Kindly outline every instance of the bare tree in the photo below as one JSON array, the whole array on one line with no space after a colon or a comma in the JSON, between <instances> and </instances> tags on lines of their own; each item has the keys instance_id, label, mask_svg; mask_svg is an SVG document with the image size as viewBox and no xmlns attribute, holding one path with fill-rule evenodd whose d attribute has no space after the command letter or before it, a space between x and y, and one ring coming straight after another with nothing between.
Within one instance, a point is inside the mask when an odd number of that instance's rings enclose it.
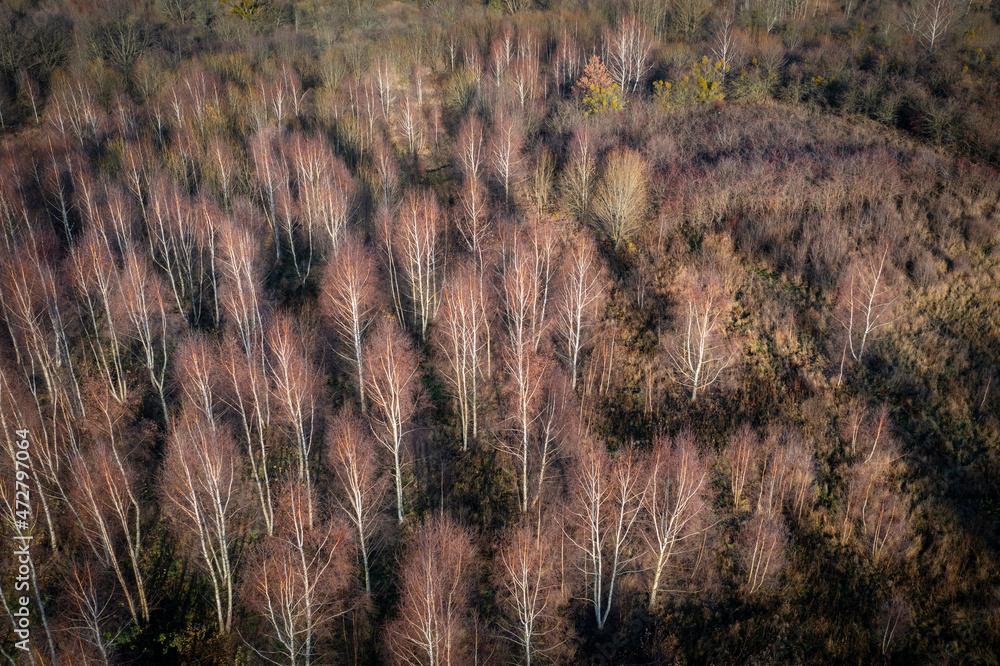
<instances>
[{"instance_id":1,"label":"bare tree","mask_svg":"<svg viewBox=\"0 0 1000 666\"><path fill-rule=\"evenodd\" d=\"M309 277L315 256L322 252L325 256L334 256L346 237L351 201L354 195L354 182L342 161L335 157L329 147L321 137L304 135L297 133L291 136L285 148L295 175L300 223L299 232L305 245L301 265L300 276L303 282Z\"/></svg>"},{"instance_id":2,"label":"bare tree","mask_svg":"<svg viewBox=\"0 0 1000 666\"><path fill-rule=\"evenodd\" d=\"M362 422L346 413L341 413L334 421L327 433L327 461L334 472L339 486L337 503L356 531L364 576L366 593L371 596L370 558L379 541L379 525L381 514L384 508L388 484L379 467L375 447L366 427Z\"/></svg>"},{"instance_id":3,"label":"bare tree","mask_svg":"<svg viewBox=\"0 0 1000 666\"><path fill-rule=\"evenodd\" d=\"M216 408L215 387L218 383L217 360L215 352L206 336L193 332L178 345L176 356L176 377L182 393L182 404L184 409L201 411L200 417L210 421L216 417Z\"/></svg>"},{"instance_id":4,"label":"bare tree","mask_svg":"<svg viewBox=\"0 0 1000 666\"><path fill-rule=\"evenodd\" d=\"M900 22L902 26L912 37L917 38L924 17L924 13L927 5L926 0L913 0L900 7Z\"/></svg>"},{"instance_id":5,"label":"bare tree","mask_svg":"<svg viewBox=\"0 0 1000 666\"><path fill-rule=\"evenodd\" d=\"M239 176L238 165L231 146L221 136L214 136L209 142L207 149L207 163L205 167L213 184L221 198L223 209L230 210L234 193Z\"/></svg>"},{"instance_id":6,"label":"bare tree","mask_svg":"<svg viewBox=\"0 0 1000 666\"><path fill-rule=\"evenodd\" d=\"M75 181L79 180L79 171L86 162L85 157L66 140L56 141L50 136L47 141L47 149L44 164L41 171L41 180L42 192L51 211L60 221L62 226L61 230L67 244L72 245L74 232L72 221L74 205L72 194Z\"/></svg>"},{"instance_id":7,"label":"bare tree","mask_svg":"<svg viewBox=\"0 0 1000 666\"><path fill-rule=\"evenodd\" d=\"M724 84L728 71L733 63L740 57L738 40L734 26L734 13L726 13L721 19L713 42L712 53L714 61L720 64L719 70Z\"/></svg>"},{"instance_id":8,"label":"bare tree","mask_svg":"<svg viewBox=\"0 0 1000 666\"><path fill-rule=\"evenodd\" d=\"M18 72L17 77L18 85L22 93L29 101L33 114L36 126L40 124L38 105L41 101L38 85L25 69L21 68Z\"/></svg>"},{"instance_id":9,"label":"bare tree","mask_svg":"<svg viewBox=\"0 0 1000 666\"><path fill-rule=\"evenodd\" d=\"M607 453L602 443L587 442L583 446L577 466L573 488L573 510L578 522L578 534L573 541L584 557L582 571L588 580L597 626L602 630L613 607L615 586L621 576L634 570L639 556L633 547L635 526L639 518L648 483L639 454L631 447L620 448L613 460Z\"/></svg>"},{"instance_id":10,"label":"bare tree","mask_svg":"<svg viewBox=\"0 0 1000 666\"><path fill-rule=\"evenodd\" d=\"M568 390L566 376L552 371L547 377L543 400L539 415L539 431L535 438L535 458L537 462L534 466L536 476L534 505L538 513L538 519L540 525L543 502L546 498L545 488L556 485L550 482L557 480L554 467L563 452L567 438L574 436L580 431L576 419L579 409L573 393Z\"/></svg>"},{"instance_id":11,"label":"bare tree","mask_svg":"<svg viewBox=\"0 0 1000 666\"><path fill-rule=\"evenodd\" d=\"M862 526L863 532L868 541L867 553L874 564L894 560L901 557L908 543L910 527L910 509L908 499L884 486L875 486L862 515Z\"/></svg>"},{"instance_id":12,"label":"bare tree","mask_svg":"<svg viewBox=\"0 0 1000 666\"><path fill-rule=\"evenodd\" d=\"M376 213L374 222L376 245L388 279L390 296L394 315L404 328L407 320L403 299L403 276L396 256L398 243L396 228L396 218L387 207L382 206Z\"/></svg>"},{"instance_id":13,"label":"bare tree","mask_svg":"<svg viewBox=\"0 0 1000 666\"><path fill-rule=\"evenodd\" d=\"M384 140L378 140L374 145L372 152L372 159L377 181L376 204L386 211L393 211L397 203L399 184L399 167L390 147Z\"/></svg>"},{"instance_id":14,"label":"bare tree","mask_svg":"<svg viewBox=\"0 0 1000 666\"><path fill-rule=\"evenodd\" d=\"M561 624L554 610L558 600L553 554L549 548L550 544L543 541L542 532L529 525L521 525L510 530L499 549L495 576L504 614L501 626L502 635L517 646L521 657L519 661L527 666L549 658L563 643L559 634Z\"/></svg>"},{"instance_id":15,"label":"bare tree","mask_svg":"<svg viewBox=\"0 0 1000 666\"><path fill-rule=\"evenodd\" d=\"M784 567L787 538L784 523L780 516L769 516L764 512L757 512L754 516L744 523L740 530L739 539L741 550L741 562L745 578L743 582L744 589L750 594L754 594L773 583Z\"/></svg>"},{"instance_id":16,"label":"bare tree","mask_svg":"<svg viewBox=\"0 0 1000 666\"><path fill-rule=\"evenodd\" d=\"M443 229L443 220L434 195L427 191L420 193L412 190L404 199L395 224L395 249L408 290L414 330L420 334L422 340L426 340L428 328L436 313L439 305L439 284L445 260L443 244L440 239Z\"/></svg>"},{"instance_id":17,"label":"bare tree","mask_svg":"<svg viewBox=\"0 0 1000 666\"><path fill-rule=\"evenodd\" d=\"M103 377L116 400L123 402L127 399L129 391L126 370L127 341L126 337L127 327L123 325L124 316L119 295L122 276L107 238L98 231L98 227L92 225L80 244L74 247L70 259L76 289L83 313L90 348Z\"/></svg>"},{"instance_id":18,"label":"bare tree","mask_svg":"<svg viewBox=\"0 0 1000 666\"><path fill-rule=\"evenodd\" d=\"M743 424L730 438L723 456L728 472L728 482L735 512L739 512L748 506L747 497L750 493L751 484L756 483L759 479L759 468L761 453L761 446L759 438L748 424Z\"/></svg>"},{"instance_id":19,"label":"bare tree","mask_svg":"<svg viewBox=\"0 0 1000 666\"><path fill-rule=\"evenodd\" d=\"M121 294L130 329L130 335L139 341L142 361L158 394L165 421L170 421L165 394L166 375L169 362L168 345L170 341L165 288L159 278L150 268L146 258L130 247L126 251L122 273Z\"/></svg>"},{"instance_id":20,"label":"bare tree","mask_svg":"<svg viewBox=\"0 0 1000 666\"><path fill-rule=\"evenodd\" d=\"M877 618L876 629L876 637L883 655L888 656L892 653L893 643L904 637L912 622L912 611L910 603L906 596L900 592L895 592L883 603Z\"/></svg>"},{"instance_id":21,"label":"bare tree","mask_svg":"<svg viewBox=\"0 0 1000 666\"><path fill-rule=\"evenodd\" d=\"M687 272L682 278L677 316L678 330L674 340L667 349L677 380L690 391L692 401L696 400L699 393L716 382L725 370L733 364L738 354L738 347L731 342L725 332L725 319L728 315L732 300L721 277L712 269L695 269Z\"/></svg>"},{"instance_id":22,"label":"bare tree","mask_svg":"<svg viewBox=\"0 0 1000 666\"><path fill-rule=\"evenodd\" d=\"M461 213L458 217L458 230L467 249L475 258L481 272L485 272L486 264L486 247L487 239L493 229L489 219L489 209L486 190L478 180L470 178L463 183L459 192L458 199L461 206Z\"/></svg>"},{"instance_id":23,"label":"bare tree","mask_svg":"<svg viewBox=\"0 0 1000 666\"><path fill-rule=\"evenodd\" d=\"M582 57L579 45L565 26L557 44L553 64L556 85L561 91L565 91L580 77Z\"/></svg>"},{"instance_id":24,"label":"bare tree","mask_svg":"<svg viewBox=\"0 0 1000 666\"><path fill-rule=\"evenodd\" d=\"M651 69L653 42L649 31L633 14L622 19L614 33L605 35L605 48L608 53L608 61L609 71L624 91L636 92Z\"/></svg>"},{"instance_id":25,"label":"bare tree","mask_svg":"<svg viewBox=\"0 0 1000 666\"><path fill-rule=\"evenodd\" d=\"M273 388L266 367L263 349L254 347L248 356L242 345L228 336L224 342L220 362L220 372L224 377L223 400L231 409L238 424L237 436L246 451L266 532L272 535L274 526L274 512L270 470L271 466L272 410L271 404Z\"/></svg>"},{"instance_id":26,"label":"bare tree","mask_svg":"<svg viewBox=\"0 0 1000 666\"><path fill-rule=\"evenodd\" d=\"M644 223L647 212L647 165L639 153L628 149L616 149L607 158L602 177L597 187L593 205L598 228L617 246L632 239Z\"/></svg>"},{"instance_id":27,"label":"bare tree","mask_svg":"<svg viewBox=\"0 0 1000 666\"><path fill-rule=\"evenodd\" d=\"M279 152L275 146L275 134L270 130L264 130L250 138L249 143L250 150L262 196L272 228L276 262L281 260L281 244L279 234L279 225L278 204L287 186L288 177L287 168Z\"/></svg>"},{"instance_id":28,"label":"bare tree","mask_svg":"<svg viewBox=\"0 0 1000 666\"><path fill-rule=\"evenodd\" d=\"M66 617L67 624L66 628L75 641L64 656L65 663L74 663L76 659L83 657L83 663L90 663L91 659L99 663L111 664L116 640L123 632L114 630L113 596L108 589L109 585L87 560L80 564L70 563L65 587L69 610Z\"/></svg>"},{"instance_id":29,"label":"bare tree","mask_svg":"<svg viewBox=\"0 0 1000 666\"><path fill-rule=\"evenodd\" d=\"M61 140L75 138L79 143L81 148L85 147L87 142L93 140L97 137L106 116L99 111L100 107L97 98L97 93L91 83L82 77L64 77L55 82L47 107L46 122L57 131Z\"/></svg>"},{"instance_id":30,"label":"bare tree","mask_svg":"<svg viewBox=\"0 0 1000 666\"><path fill-rule=\"evenodd\" d=\"M569 149L570 155L566 166L563 171L560 183L560 192L563 210L583 224L589 220L596 181L595 152L591 129L586 125L574 133Z\"/></svg>"},{"instance_id":31,"label":"bare tree","mask_svg":"<svg viewBox=\"0 0 1000 666\"><path fill-rule=\"evenodd\" d=\"M30 583L30 588L34 593L34 601L48 648L48 656L53 664L58 663L53 635L38 579L38 572L35 566L35 557L32 556L33 542L29 540L26 544L22 544L18 550L26 550L28 555L25 569L18 568L18 574L27 578ZM9 533L21 535L33 533L35 527L30 520L26 529L18 514L17 485L0 480L0 500L3 504L2 508L3 522ZM19 619L12 611L6 594L0 594L0 601L14 629L22 629ZM19 436L18 443L14 444L14 438L9 439L5 446L9 454L22 449L19 442L28 441ZM35 663L35 655L44 661L45 657L38 647L28 654L29 663ZM26 425L23 420L19 425ZM10 658L12 664L17 662Z\"/></svg>"},{"instance_id":32,"label":"bare tree","mask_svg":"<svg viewBox=\"0 0 1000 666\"><path fill-rule=\"evenodd\" d=\"M456 144L456 156L459 169L465 181L477 181L482 177L486 156L482 125L474 113L464 118L459 128Z\"/></svg>"},{"instance_id":33,"label":"bare tree","mask_svg":"<svg viewBox=\"0 0 1000 666\"><path fill-rule=\"evenodd\" d=\"M840 434L843 439L849 442L849 452L852 457L857 455L857 446L862 435L864 426L868 423L869 409L863 399L856 399L851 402L846 418L841 421L840 428Z\"/></svg>"},{"instance_id":34,"label":"bare tree","mask_svg":"<svg viewBox=\"0 0 1000 666\"><path fill-rule=\"evenodd\" d=\"M188 322L193 324L199 320L205 292L203 286L206 264L204 252L214 248L211 228L203 224L213 219L198 215L198 210L180 187L168 181L164 175L153 180L147 223L147 234L150 260L164 272L171 289L179 313L187 313Z\"/></svg>"},{"instance_id":35,"label":"bare tree","mask_svg":"<svg viewBox=\"0 0 1000 666\"><path fill-rule=\"evenodd\" d=\"M390 662L400 664L426 664L445 666L473 663L468 637L472 612L469 606L469 597L475 577L475 554L471 536L467 530L444 516L432 519L418 530L403 566L401 585L400 616L388 628L386 636L386 652Z\"/></svg>"},{"instance_id":36,"label":"bare tree","mask_svg":"<svg viewBox=\"0 0 1000 666\"><path fill-rule=\"evenodd\" d=\"M234 584L235 544L240 537L239 520L243 511L235 446L229 430L216 421L205 421L203 416L183 413L172 424L160 485L165 508L177 524L177 536L190 544L207 576L213 592L220 633L228 633L232 625Z\"/></svg>"},{"instance_id":37,"label":"bare tree","mask_svg":"<svg viewBox=\"0 0 1000 666\"><path fill-rule=\"evenodd\" d=\"M547 148L542 148L534 161L534 165L531 184L531 196L534 207L533 213L537 216L541 216L547 213L553 189L553 184L556 161L552 151Z\"/></svg>"},{"instance_id":38,"label":"bare tree","mask_svg":"<svg viewBox=\"0 0 1000 666\"><path fill-rule=\"evenodd\" d=\"M149 193L150 171L151 167L149 156L155 152L148 142L140 141L126 143L123 149L120 177L128 191L132 194L139 206L142 220L146 218Z\"/></svg>"},{"instance_id":39,"label":"bare tree","mask_svg":"<svg viewBox=\"0 0 1000 666\"><path fill-rule=\"evenodd\" d=\"M898 296L894 283L894 270L888 258L889 244L884 244L881 253L870 252L848 266L841 278L839 293L839 311L836 317L845 330L845 340L838 383L840 385L843 375L844 364L848 350L855 361L860 360L872 339L884 329L892 325L896 318L895 307Z\"/></svg>"},{"instance_id":40,"label":"bare tree","mask_svg":"<svg viewBox=\"0 0 1000 666\"><path fill-rule=\"evenodd\" d=\"M510 71L509 84L517 98L519 105L523 109L536 100L540 92L540 78L539 63L536 57L532 56L519 56L513 61Z\"/></svg>"},{"instance_id":41,"label":"bare tree","mask_svg":"<svg viewBox=\"0 0 1000 666\"><path fill-rule=\"evenodd\" d=\"M467 449L470 438L474 440L478 437L479 400L486 373L484 363L486 352L488 319L490 315L490 302L487 294L483 289L483 278L475 266L467 265L457 271L445 287L437 342L448 368L446 378L457 404L457 409L462 425L463 450Z\"/></svg>"},{"instance_id":42,"label":"bare tree","mask_svg":"<svg viewBox=\"0 0 1000 666\"><path fill-rule=\"evenodd\" d=\"M923 8L916 30L919 39L928 49L933 50L938 47L947 34L956 17L956 11L952 0L928 0Z\"/></svg>"},{"instance_id":43,"label":"bare tree","mask_svg":"<svg viewBox=\"0 0 1000 666\"><path fill-rule=\"evenodd\" d=\"M304 97L298 77L291 65L286 61L282 61L278 67L276 72L272 72L270 76L260 78L257 84L259 95L268 116L273 116L274 125L280 128L292 118L297 118L301 115Z\"/></svg>"},{"instance_id":44,"label":"bare tree","mask_svg":"<svg viewBox=\"0 0 1000 666\"><path fill-rule=\"evenodd\" d=\"M523 167L521 153L523 142L522 131L513 114L501 114L495 121L489 147L489 164L493 177L502 190L505 204L510 205L523 179Z\"/></svg>"},{"instance_id":45,"label":"bare tree","mask_svg":"<svg viewBox=\"0 0 1000 666\"><path fill-rule=\"evenodd\" d=\"M655 608L658 594L664 582L668 567L692 550L687 540L698 537L706 527L705 517L708 509L705 496L708 489L708 470L690 433L685 432L670 440L662 436L655 442L650 471L649 489L645 495L644 507L647 524L645 539L651 556L653 577L649 602L650 609Z\"/></svg>"},{"instance_id":46,"label":"bare tree","mask_svg":"<svg viewBox=\"0 0 1000 666\"><path fill-rule=\"evenodd\" d=\"M259 256L259 243L250 229L231 223L220 227L220 263L224 279L221 286L221 302L232 329L246 356L250 358L260 354L264 349L264 320L267 307L261 287L263 272Z\"/></svg>"},{"instance_id":47,"label":"bare tree","mask_svg":"<svg viewBox=\"0 0 1000 666\"><path fill-rule=\"evenodd\" d=\"M322 376L309 357L309 350L297 325L289 316L276 317L268 332L269 364L273 381L273 393L275 404L283 422L290 432L292 443L296 450L299 480L304 483L308 493L312 494L311 454L319 423ZM308 503L310 524L312 528L312 502Z\"/></svg>"},{"instance_id":48,"label":"bare tree","mask_svg":"<svg viewBox=\"0 0 1000 666\"><path fill-rule=\"evenodd\" d=\"M346 560L351 545L346 529L331 518L315 518L313 505L317 501L299 481L292 479L287 482L282 497L274 534L266 539L249 569L245 595L251 606L264 617L273 647L269 649L253 649L265 660L272 663L284 663L310 665L320 657L315 653L317 643L332 632L329 621L341 613L341 591L345 585Z\"/></svg>"},{"instance_id":49,"label":"bare tree","mask_svg":"<svg viewBox=\"0 0 1000 666\"><path fill-rule=\"evenodd\" d=\"M848 469L846 494L843 502L844 518L841 529L841 541L846 542L857 529L867 538L872 532L872 512L878 513L877 505L881 506L889 493L887 485L893 475L894 467L900 456L898 441L892 436L887 407L883 406L874 419L864 422L860 429L859 442L863 447L858 460ZM887 504L890 514L905 517L905 510L897 513ZM891 523L898 524L894 518Z\"/></svg>"},{"instance_id":50,"label":"bare tree","mask_svg":"<svg viewBox=\"0 0 1000 666\"><path fill-rule=\"evenodd\" d=\"M375 64L375 69L374 80L377 88L379 101L382 115L385 121L390 122L392 110L396 96L396 80L394 68L388 57L380 57Z\"/></svg>"},{"instance_id":51,"label":"bare tree","mask_svg":"<svg viewBox=\"0 0 1000 666\"><path fill-rule=\"evenodd\" d=\"M814 457L794 431L786 430L778 436L774 436L768 439L763 448L767 455L763 462L756 509L770 516L780 516L784 510L798 519L807 504L811 507L814 493L815 472L814 467Z\"/></svg>"},{"instance_id":52,"label":"bare tree","mask_svg":"<svg viewBox=\"0 0 1000 666\"><path fill-rule=\"evenodd\" d=\"M405 438L409 424L415 408L415 382L417 375L417 357L408 338L393 321L384 318L369 340L363 353L365 365L368 369L368 391L373 407L370 413L374 433L378 441L389 451L393 458L398 522L402 523L404 514L402 473L406 455Z\"/></svg>"},{"instance_id":53,"label":"bare tree","mask_svg":"<svg viewBox=\"0 0 1000 666\"><path fill-rule=\"evenodd\" d=\"M117 450L114 443L103 440L85 457L77 453L72 466L72 478L82 520L81 525L88 534L88 542L94 546L95 554L102 565L112 570L122 589L132 618L137 624L148 622L149 610L144 581L140 566L142 550L141 511L135 492L135 474L133 469ZM129 581L118 559L123 554L130 565L133 582Z\"/></svg>"},{"instance_id":54,"label":"bare tree","mask_svg":"<svg viewBox=\"0 0 1000 666\"><path fill-rule=\"evenodd\" d=\"M583 236L570 245L562 273L561 297L558 310L557 329L565 345L566 359L570 373L572 390L576 389L577 379L581 353L589 341L590 331L595 321L600 299L604 290L604 279L600 257L596 252L592 240L587 236Z\"/></svg>"},{"instance_id":55,"label":"bare tree","mask_svg":"<svg viewBox=\"0 0 1000 666\"><path fill-rule=\"evenodd\" d=\"M49 427L41 402L29 380L19 376L5 363L0 363L0 425L6 437L3 441L3 451L10 464L16 468L17 449L14 443L25 439L17 436L18 430L27 429L42 436L37 437L36 446L41 445L41 455L32 456L29 460L29 471L40 502L48 531L48 539L53 549L59 548L59 542L55 528L52 498L57 494L48 485L53 476L58 489L57 465L60 457L55 454L55 431ZM9 504L9 520L14 521L14 496L12 492Z\"/></svg>"},{"instance_id":56,"label":"bare tree","mask_svg":"<svg viewBox=\"0 0 1000 666\"><path fill-rule=\"evenodd\" d=\"M416 166L418 157L424 148L424 125L418 105L411 97L408 92L403 97L396 120L397 131L405 147L405 151L413 161L413 165Z\"/></svg>"},{"instance_id":57,"label":"bare tree","mask_svg":"<svg viewBox=\"0 0 1000 666\"><path fill-rule=\"evenodd\" d=\"M538 418L538 407L547 363L545 358L536 352L536 330L542 330L541 313L540 265L535 259L531 244L516 237L511 244L502 281L504 313L507 334L503 351L504 365L510 386L511 406L509 414L517 440L509 443L501 441L500 448L512 457L518 469L518 493L522 512L526 514L529 504L529 475L530 443L534 424Z\"/></svg>"},{"instance_id":58,"label":"bare tree","mask_svg":"<svg viewBox=\"0 0 1000 666\"><path fill-rule=\"evenodd\" d=\"M337 351L347 361L354 365L362 412L367 413L364 366L362 354L363 338L375 315L378 302L377 272L374 260L369 251L355 238L349 237L327 267L321 287L321 307L343 344Z\"/></svg>"}]
</instances>

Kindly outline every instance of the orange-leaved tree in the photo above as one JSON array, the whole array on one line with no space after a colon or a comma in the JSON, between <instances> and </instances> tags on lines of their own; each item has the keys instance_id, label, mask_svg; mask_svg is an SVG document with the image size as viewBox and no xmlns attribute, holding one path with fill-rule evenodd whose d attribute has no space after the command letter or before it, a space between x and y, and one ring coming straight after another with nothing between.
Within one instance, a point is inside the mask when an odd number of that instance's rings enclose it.
<instances>
[{"instance_id":1,"label":"orange-leaved tree","mask_svg":"<svg viewBox=\"0 0 1000 666\"><path fill-rule=\"evenodd\" d=\"M616 84L598 55L594 54L584 69L584 73L574 86L574 94L581 96L586 115L610 109L618 110L624 107L625 103L622 92L617 83Z\"/></svg>"}]
</instances>

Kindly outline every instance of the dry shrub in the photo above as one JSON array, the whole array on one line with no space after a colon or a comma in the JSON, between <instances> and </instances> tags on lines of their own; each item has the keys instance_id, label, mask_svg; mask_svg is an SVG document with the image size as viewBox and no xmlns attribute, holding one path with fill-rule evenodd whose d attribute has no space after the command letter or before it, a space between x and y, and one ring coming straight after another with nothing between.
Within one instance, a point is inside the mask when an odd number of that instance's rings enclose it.
<instances>
[{"instance_id":1,"label":"dry shrub","mask_svg":"<svg viewBox=\"0 0 1000 666\"><path fill-rule=\"evenodd\" d=\"M965 235L968 242L972 245L985 246L990 244L997 239L998 221L995 215L978 214L971 217L966 220L966 224Z\"/></svg>"},{"instance_id":2,"label":"dry shrub","mask_svg":"<svg viewBox=\"0 0 1000 666\"><path fill-rule=\"evenodd\" d=\"M597 189L594 204L597 227L617 246L629 241L637 235L646 220L648 206L647 195L647 164L638 152L628 149L615 149L607 159L602 179Z\"/></svg>"},{"instance_id":3,"label":"dry shrub","mask_svg":"<svg viewBox=\"0 0 1000 666\"><path fill-rule=\"evenodd\" d=\"M916 286L922 288L927 288L932 286L938 281L939 275L938 263L931 254L931 253L924 248L920 247L914 250L908 262L908 267L911 278Z\"/></svg>"}]
</instances>

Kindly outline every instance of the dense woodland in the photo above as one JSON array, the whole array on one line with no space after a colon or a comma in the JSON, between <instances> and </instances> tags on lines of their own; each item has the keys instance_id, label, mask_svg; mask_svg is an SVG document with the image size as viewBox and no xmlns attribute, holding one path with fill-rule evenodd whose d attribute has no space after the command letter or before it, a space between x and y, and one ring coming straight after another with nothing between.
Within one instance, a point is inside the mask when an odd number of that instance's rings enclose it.
<instances>
[{"instance_id":1,"label":"dense woodland","mask_svg":"<svg viewBox=\"0 0 1000 666\"><path fill-rule=\"evenodd\" d=\"M11 664L340 664L997 663L1000 640L1000 5L986 0L512 0L468 1L4 0L0 8L0 504L5 544L0 550L0 658ZM30 652L17 649L20 600L14 581L30 578ZM16 535L33 535L29 565L14 552ZM30 487L31 518L25 527L16 491Z\"/></svg>"}]
</instances>

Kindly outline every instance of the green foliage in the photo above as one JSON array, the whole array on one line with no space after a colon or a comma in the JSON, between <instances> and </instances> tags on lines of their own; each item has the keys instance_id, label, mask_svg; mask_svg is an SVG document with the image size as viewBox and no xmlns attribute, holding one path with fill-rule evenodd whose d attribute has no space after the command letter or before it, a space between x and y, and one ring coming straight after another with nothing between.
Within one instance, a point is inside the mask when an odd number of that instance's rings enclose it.
<instances>
[{"instance_id":1,"label":"green foliage","mask_svg":"<svg viewBox=\"0 0 1000 666\"><path fill-rule=\"evenodd\" d=\"M707 104L724 99L723 82L723 75L731 66L720 61L711 64L707 56L703 56L702 60L693 67L691 75L686 75L674 82L666 82L662 80L654 82L654 97L659 105L666 110L682 109L698 104Z\"/></svg>"},{"instance_id":2,"label":"green foliage","mask_svg":"<svg viewBox=\"0 0 1000 666\"><path fill-rule=\"evenodd\" d=\"M587 116L608 111L622 111L627 103L617 83L613 83L610 87L605 87L599 88L592 83L587 92L582 99L582 105L584 109L584 115Z\"/></svg>"},{"instance_id":3,"label":"green foliage","mask_svg":"<svg viewBox=\"0 0 1000 666\"><path fill-rule=\"evenodd\" d=\"M595 53L584 69L584 73L574 86L574 91L582 96L581 102L586 116L607 111L621 111L627 103L617 83L613 82L612 78L599 57Z\"/></svg>"},{"instance_id":4,"label":"green foliage","mask_svg":"<svg viewBox=\"0 0 1000 666\"><path fill-rule=\"evenodd\" d=\"M267 3L263 0L219 0L223 5L227 7L232 15L245 20L252 20L261 15L267 10Z\"/></svg>"}]
</instances>

